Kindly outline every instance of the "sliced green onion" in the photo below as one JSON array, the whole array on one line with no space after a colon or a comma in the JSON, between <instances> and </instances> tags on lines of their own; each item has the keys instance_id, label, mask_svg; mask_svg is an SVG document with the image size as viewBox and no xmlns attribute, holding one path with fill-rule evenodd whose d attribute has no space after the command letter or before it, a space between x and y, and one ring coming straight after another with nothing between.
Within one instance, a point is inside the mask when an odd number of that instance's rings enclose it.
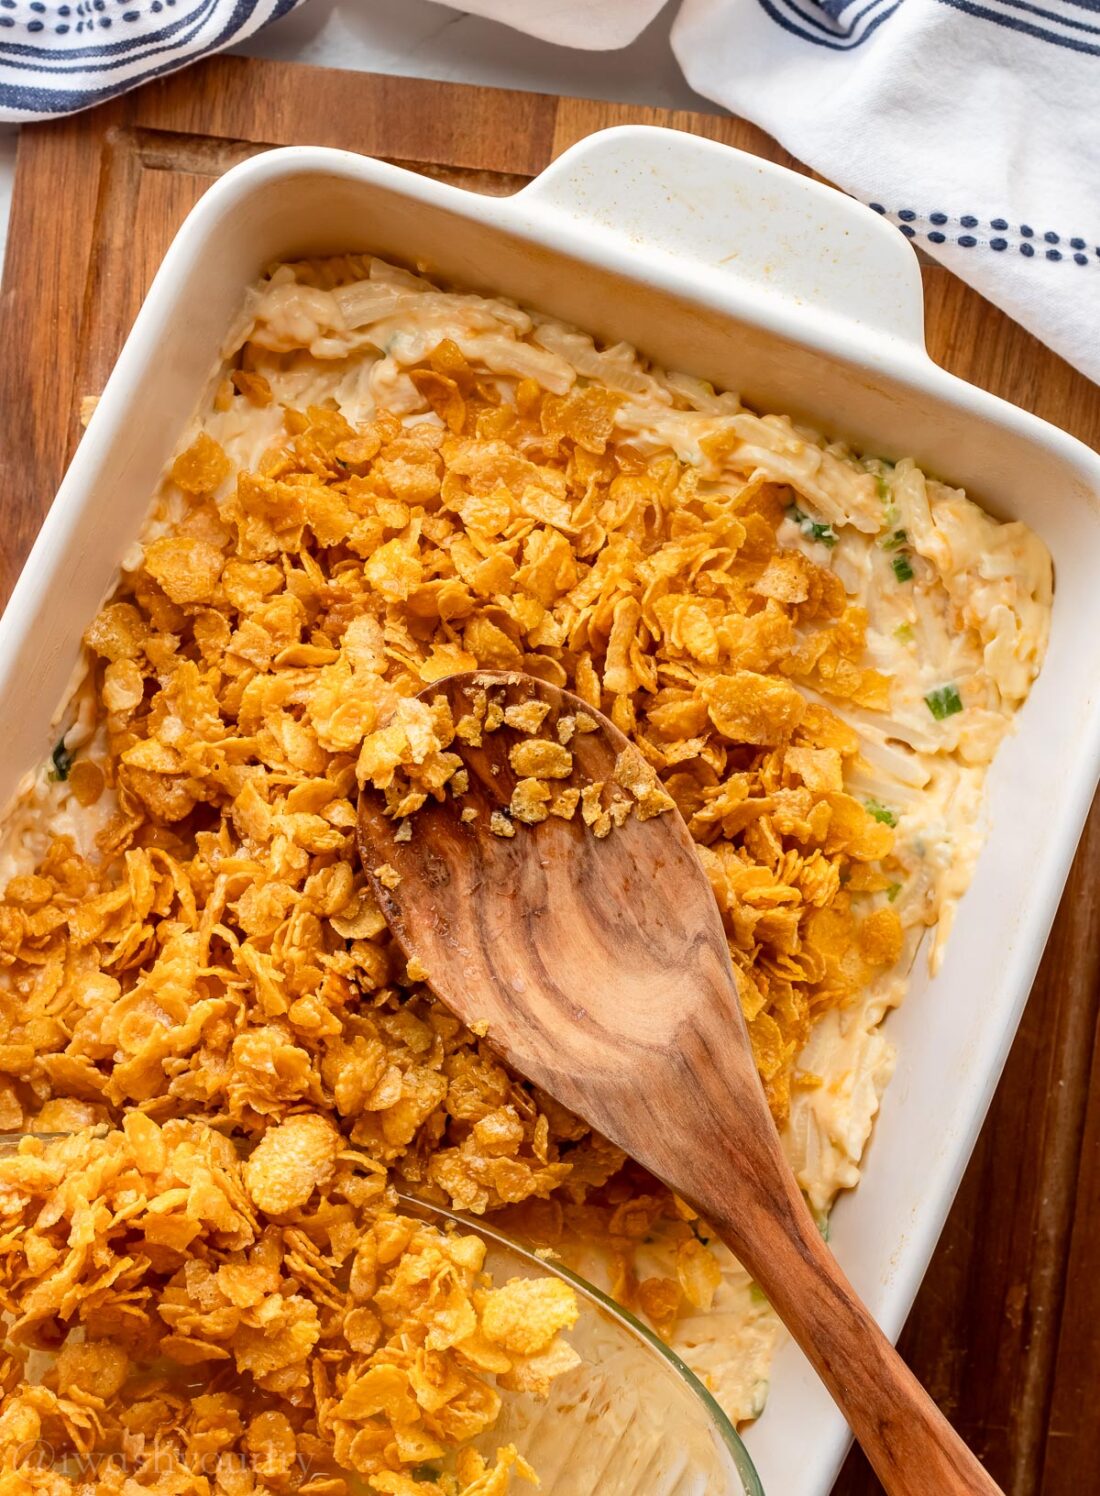
<instances>
[{"instance_id":1,"label":"sliced green onion","mask_svg":"<svg viewBox=\"0 0 1100 1496\"><path fill-rule=\"evenodd\" d=\"M893 903L901 890L902 884L898 882L892 882L887 887L886 892L889 903Z\"/></svg>"},{"instance_id":2,"label":"sliced green onion","mask_svg":"<svg viewBox=\"0 0 1100 1496\"><path fill-rule=\"evenodd\" d=\"M899 518L899 512L893 496L892 489L885 475L880 472L875 472L874 475L878 497L883 505L884 517L884 524L889 527L894 526ZM888 469L892 474L893 468Z\"/></svg>"},{"instance_id":3,"label":"sliced green onion","mask_svg":"<svg viewBox=\"0 0 1100 1496\"><path fill-rule=\"evenodd\" d=\"M796 524L802 533L810 538L831 548L837 544L837 537L830 524L813 520L811 516L807 515L796 506L792 505L787 512L788 517Z\"/></svg>"},{"instance_id":4,"label":"sliced green onion","mask_svg":"<svg viewBox=\"0 0 1100 1496\"><path fill-rule=\"evenodd\" d=\"M911 624L907 622L903 622L896 627L893 632L895 638L902 642L911 642L914 637L914 632Z\"/></svg>"},{"instance_id":5,"label":"sliced green onion","mask_svg":"<svg viewBox=\"0 0 1100 1496\"><path fill-rule=\"evenodd\" d=\"M869 799L864 803L868 813L877 821L892 827L897 826L897 817L895 813L875 799Z\"/></svg>"},{"instance_id":6,"label":"sliced green onion","mask_svg":"<svg viewBox=\"0 0 1100 1496\"><path fill-rule=\"evenodd\" d=\"M933 717L939 722L963 710L963 705L956 684L949 683L926 694L924 699Z\"/></svg>"},{"instance_id":7,"label":"sliced green onion","mask_svg":"<svg viewBox=\"0 0 1100 1496\"><path fill-rule=\"evenodd\" d=\"M801 1192L808 1208L824 1240L828 1243L830 1236L830 1223L828 1210L819 1210L812 1205L806 1189L802 1187Z\"/></svg>"},{"instance_id":8,"label":"sliced green onion","mask_svg":"<svg viewBox=\"0 0 1100 1496\"><path fill-rule=\"evenodd\" d=\"M748 1416L754 1419L763 1413L769 1395L770 1383L768 1379L758 1379L752 1386L748 1411Z\"/></svg>"},{"instance_id":9,"label":"sliced green onion","mask_svg":"<svg viewBox=\"0 0 1100 1496\"><path fill-rule=\"evenodd\" d=\"M55 782L67 780L74 760L75 754L66 749L63 737L57 743L52 753L51 758L53 767L48 773L49 780Z\"/></svg>"},{"instance_id":10,"label":"sliced green onion","mask_svg":"<svg viewBox=\"0 0 1100 1496\"><path fill-rule=\"evenodd\" d=\"M892 567L896 578L899 583L904 583L913 580L914 573L907 554L902 553L894 557L892 561Z\"/></svg>"},{"instance_id":11,"label":"sliced green onion","mask_svg":"<svg viewBox=\"0 0 1100 1496\"><path fill-rule=\"evenodd\" d=\"M901 548L907 541L907 532L902 529L897 529L886 536L879 542L881 547L887 551L895 551Z\"/></svg>"}]
</instances>

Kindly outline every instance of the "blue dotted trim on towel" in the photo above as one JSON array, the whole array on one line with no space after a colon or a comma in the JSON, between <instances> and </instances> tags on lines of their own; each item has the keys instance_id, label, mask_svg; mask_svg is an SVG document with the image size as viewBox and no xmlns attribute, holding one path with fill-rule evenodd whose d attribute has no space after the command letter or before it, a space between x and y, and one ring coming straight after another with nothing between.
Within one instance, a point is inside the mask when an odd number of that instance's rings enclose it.
<instances>
[{"instance_id":1,"label":"blue dotted trim on towel","mask_svg":"<svg viewBox=\"0 0 1100 1496\"><path fill-rule=\"evenodd\" d=\"M65 36L73 32L77 34L111 28L115 19L131 24L141 20L143 9L152 15L160 14L165 6L174 7L177 0L141 0L140 9L135 0L112 0L115 5L129 7L113 18L107 14L108 0L73 0L69 3L51 4L44 0L25 0L29 17L0 13L0 27L11 28L19 26L28 33L38 34L49 28L56 36ZM19 10L19 0L0 0L0 12L11 12Z\"/></svg>"},{"instance_id":2,"label":"blue dotted trim on towel","mask_svg":"<svg viewBox=\"0 0 1100 1496\"><path fill-rule=\"evenodd\" d=\"M908 207L889 209L879 202L869 202L868 207L894 224L910 241L924 237L932 245L956 245L964 250L987 249L999 253L1017 253L1025 259L1032 259L1040 252L1047 261L1073 263L1078 266L1100 265L1100 243L1093 243L1080 236L1064 236L1050 229L1038 234L1033 226L1023 223L1014 226L1003 218L994 218L984 222L973 214L949 215L939 210L924 213ZM1068 252L1061 247L1068 244Z\"/></svg>"}]
</instances>

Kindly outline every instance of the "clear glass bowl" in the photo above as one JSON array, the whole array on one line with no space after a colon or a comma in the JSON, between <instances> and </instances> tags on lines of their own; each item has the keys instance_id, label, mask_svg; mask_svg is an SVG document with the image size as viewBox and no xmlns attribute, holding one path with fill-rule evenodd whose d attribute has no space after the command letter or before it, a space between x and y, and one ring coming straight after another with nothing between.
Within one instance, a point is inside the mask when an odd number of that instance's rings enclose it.
<instances>
[{"instance_id":1,"label":"clear glass bowl","mask_svg":"<svg viewBox=\"0 0 1100 1496\"><path fill-rule=\"evenodd\" d=\"M486 1266L497 1285L515 1277L557 1276L574 1286L581 1314L567 1338L581 1358L579 1366L553 1382L548 1399L505 1393L499 1421L475 1443L486 1456L512 1442L540 1477L540 1496L765 1496L759 1478L735 1428L706 1388L673 1351L632 1315L564 1266L535 1256L484 1223L402 1195L402 1208L446 1227L451 1224L479 1236L488 1247Z\"/></svg>"}]
</instances>

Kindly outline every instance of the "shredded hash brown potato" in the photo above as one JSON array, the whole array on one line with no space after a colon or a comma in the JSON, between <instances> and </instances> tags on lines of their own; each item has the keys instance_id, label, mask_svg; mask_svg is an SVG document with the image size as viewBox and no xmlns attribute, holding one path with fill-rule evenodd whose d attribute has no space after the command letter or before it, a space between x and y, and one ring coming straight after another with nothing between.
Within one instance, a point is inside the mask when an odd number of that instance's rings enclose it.
<instances>
[{"instance_id":1,"label":"shredded hash brown potato","mask_svg":"<svg viewBox=\"0 0 1100 1496\"><path fill-rule=\"evenodd\" d=\"M207 1125L259 1142L251 1168L275 1167L259 1195L266 1209L297 1198L309 1180L282 1151L285 1126L334 1137L398 1187L472 1212L494 1211L598 1277L660 1328L739 1419L760 1412L779 1323L744 1274L677 1202L584 1125L514 1074L436 1002L395 949L352 853L357 785L411 770L426 793L454 769L416 693L435 680L473 667L522 670L569 689L613 719L687 820L719 903L758 1070L801 1184L819 1214L852 1183L893 1058L880 1021L901 998L921 933L938 923L937 950L979 848L982 777L1042 661L1052 592L1049 555L1022 524L1001 524L911 463L865 459L775 416L508 302L452 292L375 259L348 257L280 267L253 291L224 375L165 477L141 545L126 554L119 587L86 632L88 667L62 742L9 821L0 864L8 881L0 913L0 1128L154 1127L180 1140ZM553 792L555 766L545 753L527 779ZM208 1268L183 1247L196 1283ZM539 815L543 788L522 802Z\"/></svg>"}]
</instances>

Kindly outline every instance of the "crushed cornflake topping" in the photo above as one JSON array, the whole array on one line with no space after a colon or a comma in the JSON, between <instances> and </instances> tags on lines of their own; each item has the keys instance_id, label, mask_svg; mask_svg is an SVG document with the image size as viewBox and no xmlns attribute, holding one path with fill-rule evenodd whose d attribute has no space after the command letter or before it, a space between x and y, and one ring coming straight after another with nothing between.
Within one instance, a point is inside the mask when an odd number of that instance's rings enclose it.
<instances>
[{"instance_id":1,"label":"crushed cornflake topping","mask_svg":"<svg viewBox=\"0 0 1100 1496\"><path fill-rule=\"evenodd\" d=\"M545 814L582 820L599 837L671 800L688 822L720 907L754 1055L777 1123L805 1096L836 1097L840 1130L806 1129L811 1148L827 1155L850 1120L844 1076L798 1055L882 981L898 982L919 930L958 901L971 853L954 842L913 851L920 823L973 822L979 776L1040 665L1051 607L1050 555L1021 524L999 524L911 463L861 459L780 417L504 301L453 293L366 256L280 266L250 293L241 346L162 484L142 543L127 551L119 586L85 632L88 671L50 765L8 828L0 932L0 1128L80 1133L57 1152L20 1156L21 1184L3 1190L5 1292L26 1325L79 1320L88 1340L64 1344L54 1384L28 1389L16 1356L1 1367L0 1435L10 1450L38 1437L189 1450L263 1453L266 1488L310 1460L313 1496L342 1496L331 1458L397 1496L424 1493L395 1436L447 1446L493 1407L493 1389L462 1394L468 1376L491 1377L447 1340L427 1347L437 1306L408 1289L413 1268L453 1287L462 1323L484 1311L462 1265L420 1226L394 1224L379 1205L386 1182L471 1212L508 1212L516 1229L551 1246L598 1239L612 1253L611 1291L671 1336L708 1304L717 1268L690 1212L598 1135L521 1079L438 1003L397 949L353 849L359 783L377 784L403 833L429 796L462 793L463 753L503 725L574 756L602 710L633 745L602 786L523 771L491 828L506 837ZM539 722L487 697L457 721L414 698L449 674L476 669L521 671L573 692L590 710ZM203 1393L130 1371L170 1323L171 1344L202 1361ZM522 1462L505 1450L491 1470L463 1449L453 1479L494 1496ZM250 1175L271 1217L252 1198L230 1147L204 1124L255 1144ZM915 578L899 586L879 538L903 531ZM438 1375L468 1419L435 1431ZM355 1260L360 1235L377 1262L348 1288L334 1264ZM639 1265L648 1237L674 1245L673 1265ZM517 1305L503 1298L492 1321L511 1336ZM896 828L867 810L868 798L897 811ZM939 800L916 788L938 773ZM89 1145L88 1125L117 1129Z\"/></svg>"},{"instance_id":2,"label":"crushed cornflake topping","mask_svg":"<svg viewBox=\"0 0 1100 1496\"><path fill-rule=\"evenodd\" d=\"M532 699L525 702L506 706L504 710L504 721L507 726L527 734L535 734L539 732L549 711L549 705L536 699Z\"/></svg>"},{"instance_id":3,"label":"crushed cornflake topping","mask_svg":"<svg viewBox=\"0 0 1100 1496\"><path fill-rule=\"evenodd\" d=\"M549 813L567 820L573 816L580 800L581 790L574 785L561 790L551 799L548 807Z\"/></svg>"},{"instance_id":4,"label":"crushed cornflake topping","mask_svg":"<svg viewBox=\"0 0 1100 1496\"><path fill-rule=\"evenodd\" d=\"M534 740L519 743L509 751L509 761L518 775L561 779L569 778L573 767L572 755L562 746L545 741Z\"/></svg>"},{"instance_id":5,"label":"crushed cornflake topping","mask_svg":"<svg viewBox=\"0 0 1100 1496\"><path fill-rule=\"evenodd\" d=\"M532 1474L509 1445L491 1463L461 1447L453 1474L410 1480L409 1467L437 1460L493 1426L504 1390L544 1394L552 1378L578 1364L576 1354L559 1336L577 1320L573 1289L558 1278L517 1279L493 1288L483 1272L486 1247L478 1236L444 1232L395 1208L380 1164L350 1146L327 1117L297 1112L270 1129L243 1163L231 1141L200 1122L155 1120L132 1110L119 1130L87 1128L51 1142L25 1138L16 1154L0 1160L0 1290L10 1325L0 1417L0 1462L5 1468L42 1440L53 1448L54 1469L25 1466L22 1490L64 1495L192 1491L198 1469L231 1492L250 1471L258 1486L346 1496L358 1475L377 1492L483 1496L506 1491L509 1469ZM42 1377L28 1377L27 1352L54 1352ZM63 1459L80 1456L80 1480L59 1473Z\"/></svg>"},{"instance_id":6,"label":"crushed cornflake topping","mask_svg":"<svg viewBox=\"0 0 1100 1496\"><path fill-rule=\"evenodd\" d=\"M581 784L562 789L561 781L581 776L572 754L560 740L564 736L571 741L575 733L597 730L598 722L587 713L559 713L552 717L550 704L534 699L507 703L508 686L500 678L482 677L469 708L454 721L447 698L427 696L413 705L419 709L425 732L406 736L406 746L395 764L381 746L397 743L388 723L364 742L358 765L364 783L383 791L388 812L394 816L412 813L430 800L451 796L459 803L470 791L470 773L453 747L481 748L491 735L508 728L521 735L507 749L508 764L516 777L507 806L499 806L490 812L489 829L495 836L514 837L516 820L533 827L553 815L568 821L581 803L583 821L601 838L612 827L622 826L633 811L642 821L674 807L675 801L662 787L653 767L632 744L618 754L614 787L606 807L602 802L603 782L584 799ZM397 887L393 868L374 869L374 876L388 888ZM478 818L478 807L466 805L460 807L460 820L469 824ZM409 840L410 821L402 821L394 841ZM490 762L489 773L500 776L500 763ZM409 703L402 703L402 721L409 720Z\"/></svg>"},{"instance_id":7,"label":"crushed cornflake topping","mask_svg":"<svg viewBox=\"0 0 1100 1496\"><path fill-rule=\"evenodd\" d=\"M537 824L548 817L551 792L548 786L536 778L525 778L519 780L513 790L509 808L513 816L529 824Z\"/></svg>"}]
</instances>

